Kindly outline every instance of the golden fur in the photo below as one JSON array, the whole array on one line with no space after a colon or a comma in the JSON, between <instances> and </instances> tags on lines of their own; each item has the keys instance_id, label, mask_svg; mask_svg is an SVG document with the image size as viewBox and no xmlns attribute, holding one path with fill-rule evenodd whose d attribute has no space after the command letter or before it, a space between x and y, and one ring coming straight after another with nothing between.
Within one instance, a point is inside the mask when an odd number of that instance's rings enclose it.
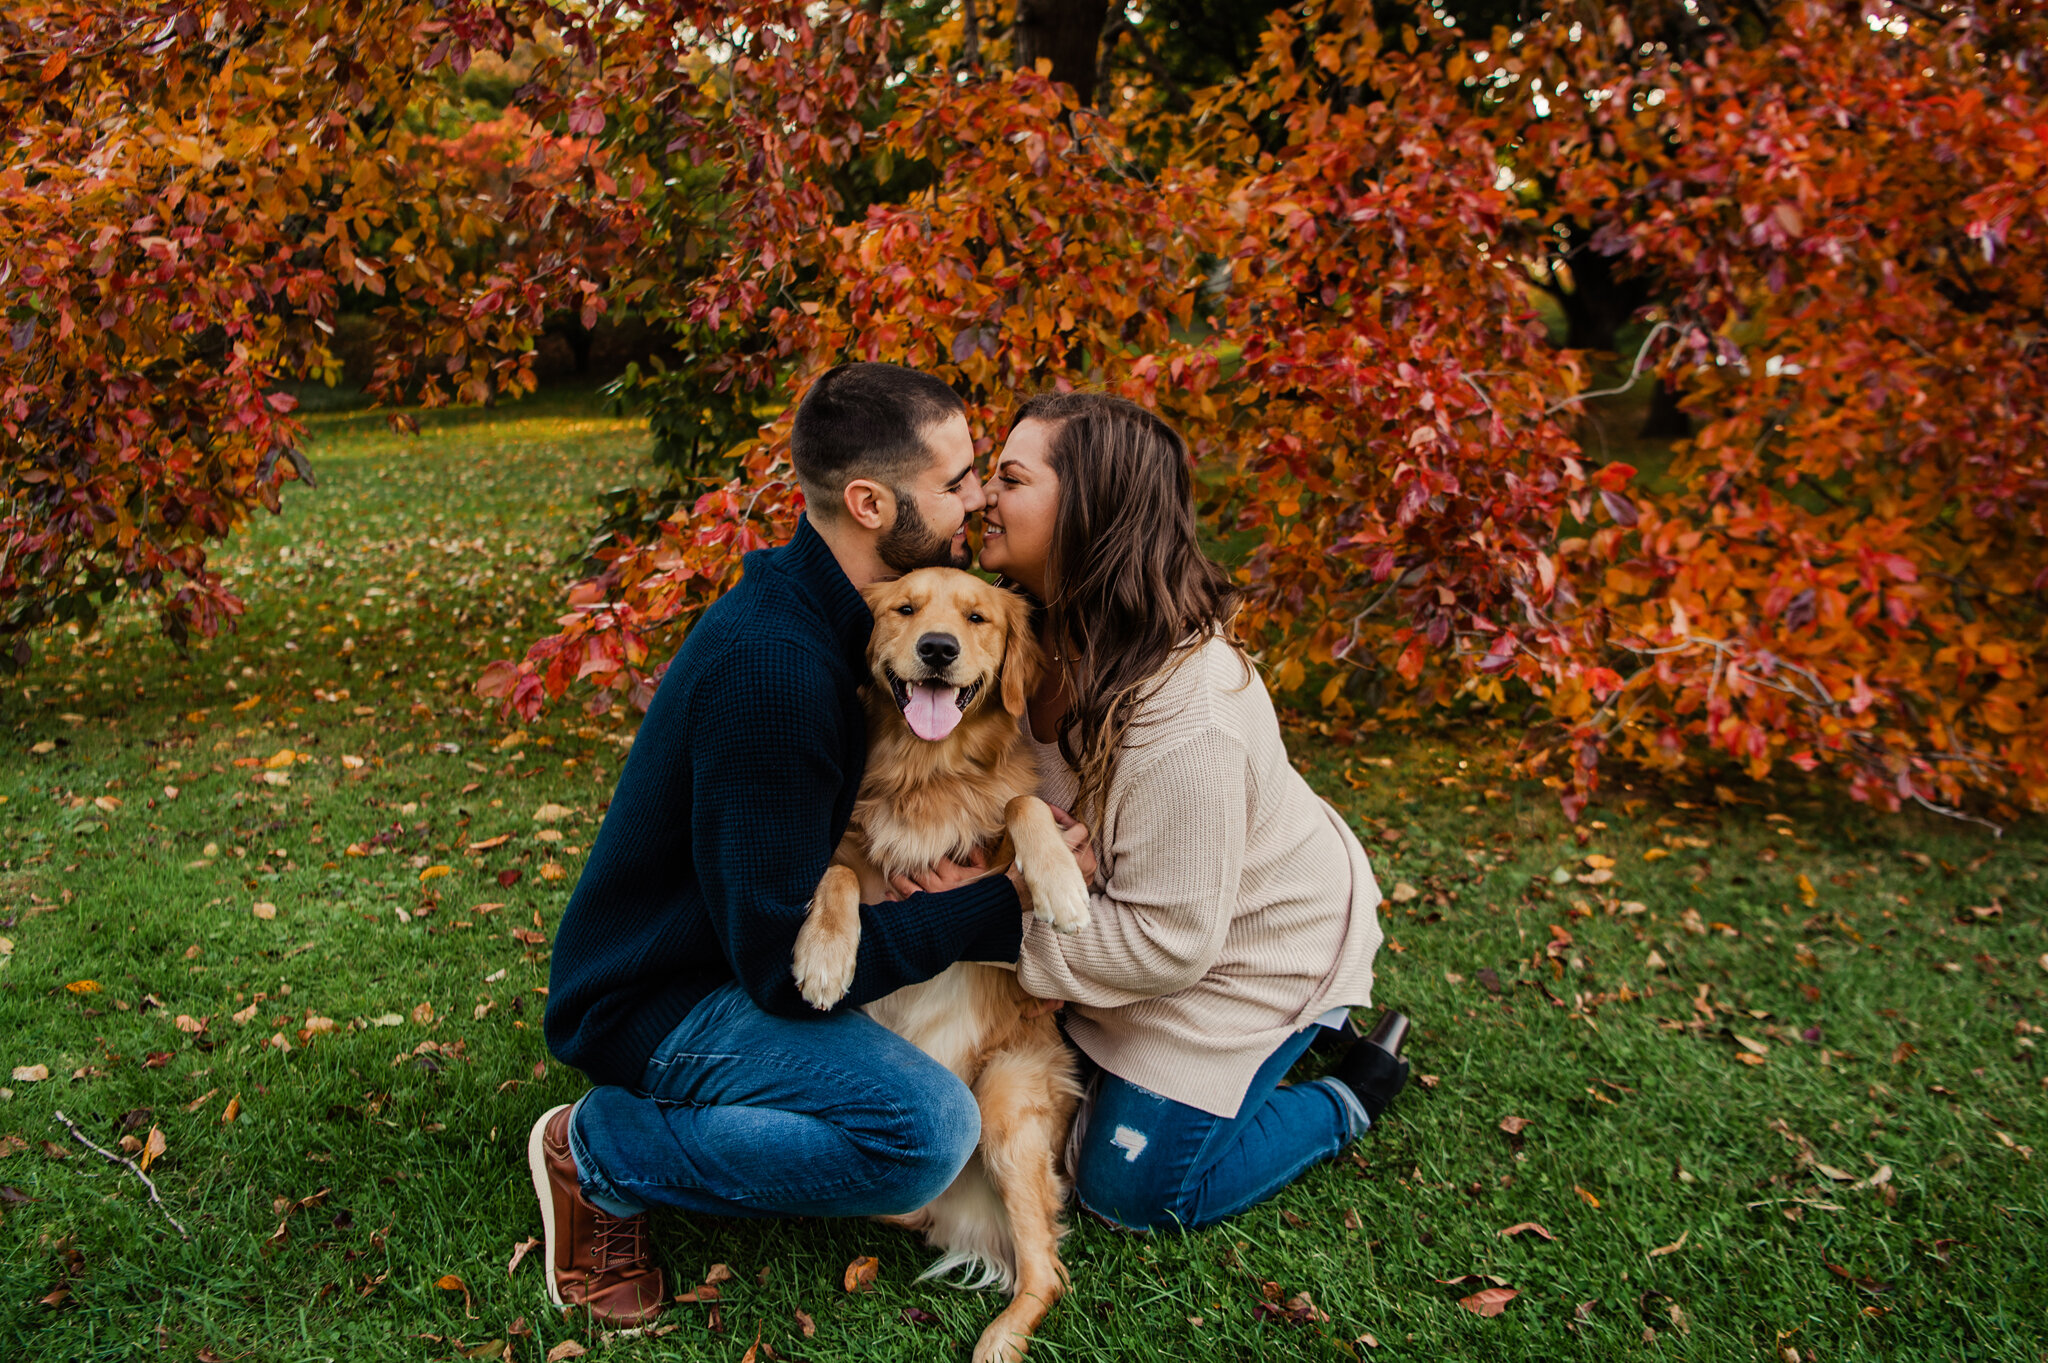
<instances>
[{"instance_id":1,"label":"golden fur","mask_svg":"<svg viewBox=\"0 0 2048 1363\"><path fill-rule=\"evenodd\" d=\"M963 862L974 850L995 848L997 864L1014 856L1032 912L1061 931L1077 931L1088 921L1088 889L1045 803L1032 794L1037 778L1017 725L1042 667L1024 600L959 570L926 568L866 593L877 622L869 649L869 758L850 829L819 887L796 945L793 972L806 999L822 1009L837 1003L851 985L859 939L861 897L879 898L889 876L926 872L943 857ZM1012 1290L1012 1301L979 1338L973 1363L1015 1363L1067 1281L1057 1251L1066 1192L1058 1160L1079 1094L1076 1066L1049 1015L1025 1016L1032 1001L1009 968L965 962L868 1005L867 1013L947 1066L973 1089L982 1114L981 1147L950 1188L926 1207L891 1222L920 1232L946 1255L926 1276L965 1270L977 1286L998 1282ZM974 689L955 728L936 742L915 734L898 703L905 678ZM919 654L919 642L936 635L957 641L959 655L938 671Z\"/></svg>"}]
</instances>

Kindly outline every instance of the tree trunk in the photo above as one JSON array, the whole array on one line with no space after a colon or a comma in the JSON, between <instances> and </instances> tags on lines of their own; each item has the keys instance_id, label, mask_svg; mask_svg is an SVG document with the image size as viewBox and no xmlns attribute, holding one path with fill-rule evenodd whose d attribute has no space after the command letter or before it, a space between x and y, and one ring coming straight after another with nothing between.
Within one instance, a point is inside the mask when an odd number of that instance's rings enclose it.
<instances>
[{"instance_id":1,"label":"tree trunk","mask_svg":"<svg viewBox=\"0 0 2048 1363\"><path fill-rule=\"evenodd\" d=\"M1641 439L1674 439L1692 435L1692 422L1680 407L1677 390L1660 377L1657 381L1643 427L1639 433Z\"/></svg>"},{"instance_id":2,"label":"tree trunk","mask_svg":"<svg viewBox=\"0 0 2048 1363\"><path fill-rule=\"evenodd\" d=\"M1571 270L1572 289L1557 296L1569 322L1568 348L1613 352L1618 331L1647 300L1648 290L1640 279L1617 277L1613 259L1593 248L1589 243L1575 242L1566 262Z\"/></svg>"},{"instance_id":3,"label":"tree trunk","mask_svg":"<svg viewBox=\"0 0 2048 1363\"><path fill-rule=\"evenodd\" d=\"M1107 0L1019 0L1013 25L1013 60L1019 69L1031 67L1041 58L1050 60L1053 79L1072 85L1082 106L1092 105L1096 86L1098 47L1108 9Z\"/></svg>"}]
</instances>

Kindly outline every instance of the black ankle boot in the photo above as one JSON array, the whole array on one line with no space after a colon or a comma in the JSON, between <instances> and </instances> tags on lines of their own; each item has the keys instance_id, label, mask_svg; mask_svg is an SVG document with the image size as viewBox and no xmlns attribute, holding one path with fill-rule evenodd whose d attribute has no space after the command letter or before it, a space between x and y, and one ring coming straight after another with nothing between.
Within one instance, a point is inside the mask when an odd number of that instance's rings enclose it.
<instances>
[{"instance_id":1,"label":"black ankle boot","mask_svg":"<svg viewBox=\"0 0 2048 1363\"><path fill-rule=\"evenodd\" d=\"M1398 1055L1410 1028L1409 1018L1397 1012L1390 1011L1331 1068L1328 1076L1344 1084L1356 1097L1371 1119L1377 1122L1407 1082L1412 1066Z\"/></svg>"}]
</instances>

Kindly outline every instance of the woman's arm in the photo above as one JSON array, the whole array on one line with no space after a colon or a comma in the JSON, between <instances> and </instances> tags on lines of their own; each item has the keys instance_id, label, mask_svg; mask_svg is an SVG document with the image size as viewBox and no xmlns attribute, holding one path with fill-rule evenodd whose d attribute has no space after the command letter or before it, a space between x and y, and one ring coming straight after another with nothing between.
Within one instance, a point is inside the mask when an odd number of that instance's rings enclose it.
<instances>
[{"instance_id":1,"label":"woman's arm","mask_svg":"<svg viewBox=\"0 0 2048 1363\"><path fill-rule=\"evenodd\" d=\"M1112 872L1104 890L1092 897L1090 926L1068 937L1033 919L1027 921L1019 964L1020 982L1031 994L1099 1007L1115 1007L1183 990L1201 980L1219 956L1235 907L1247 829L1247 759L1240 743L1214 730L1200 733L1162 752L1134 751L1143 764L1119 778L1120 798L1114 841L1103 850Z\"/></svg>"}]
</instances>

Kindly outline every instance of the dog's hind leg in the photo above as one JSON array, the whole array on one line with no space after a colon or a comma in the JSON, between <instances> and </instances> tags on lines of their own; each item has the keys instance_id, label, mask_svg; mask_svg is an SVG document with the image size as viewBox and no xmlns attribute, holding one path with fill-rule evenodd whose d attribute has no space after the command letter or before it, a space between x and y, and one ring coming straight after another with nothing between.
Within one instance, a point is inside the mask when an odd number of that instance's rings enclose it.
<instances>
[{"instance_id":1,"label":"dog's hind leg","mask_svg":"<svg viewBox=\"0 0 2048 1363\"><path fill-rule=\"evenodd\" d=\"M1056 1252L1064 1230L1059 1219L1066 1191L1055 1164L1076 1100L1070 1062L1056 1038L1049 1045L994 1055L975 1087L983 1118L981 1155L988 1174L1004 1204L1013 1237L1017 1279L1014 1295L1005 1310L984 1330L973 1352L973 1363L1016 1363L1026 1355L1031 1337L1067 1287L1067 1273Z\"/></svg>"}]
</instances>

